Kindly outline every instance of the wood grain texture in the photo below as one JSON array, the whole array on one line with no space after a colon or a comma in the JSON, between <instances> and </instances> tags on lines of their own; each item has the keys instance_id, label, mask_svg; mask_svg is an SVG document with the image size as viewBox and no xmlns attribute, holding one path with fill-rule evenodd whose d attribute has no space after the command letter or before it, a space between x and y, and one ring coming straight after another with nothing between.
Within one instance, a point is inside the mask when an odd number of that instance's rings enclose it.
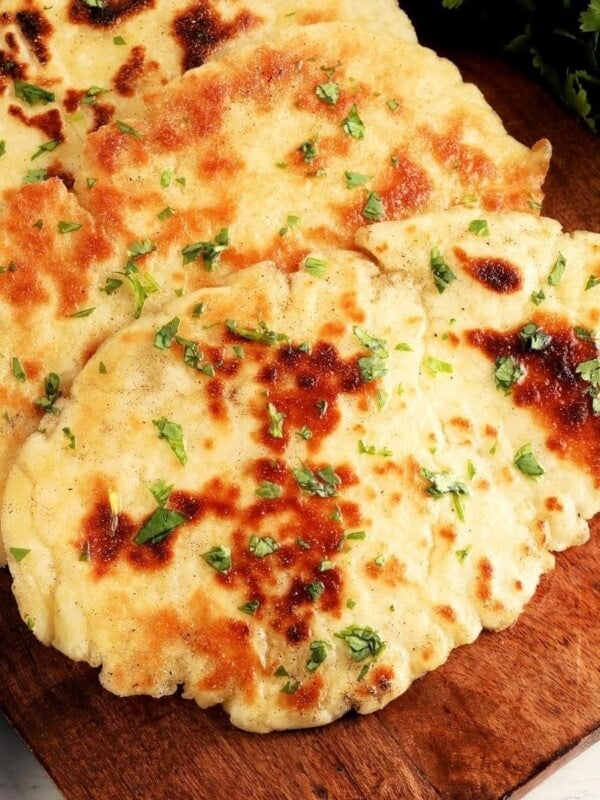
<instances>
[{"instance_id":1,"label":"wood grain texture","mask_svg":"<svg viewBox=\"0 0 600 800\"><path fill-rule=\"evenodd\" d=\"M199 799L313 800L497 800L538 772L600 724L600 524L595 525L590 543L558 556L556 570L543 578L536 596L515 626L499 634L485 634L473 645L456 650L444 666L414 684L408 692L379 713L365 718L351 715L324 729L257 736L234 730L220 710L203 711L177 696L160 700L112 697L98 686L95 669L72 663L58 653L39 644L20 622L11 596L9 573L0 570L0 705L69 800ZM482 55L449 53L467 78L480 86L513 135L529 144L544 135L551 139L556 154L547 184L546 213L557 217L568 230L584 228L600 231L600 140L579 126L548 94L498 59Z\"/></svg>"}]
</instances>

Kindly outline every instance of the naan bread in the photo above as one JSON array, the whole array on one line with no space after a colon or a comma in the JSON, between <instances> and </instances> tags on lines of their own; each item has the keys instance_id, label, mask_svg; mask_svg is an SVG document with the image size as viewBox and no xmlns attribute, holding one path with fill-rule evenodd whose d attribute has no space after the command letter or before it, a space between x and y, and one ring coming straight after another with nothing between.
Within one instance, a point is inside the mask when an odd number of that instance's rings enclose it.
<instances>
[{"instance_id":1,"label":"naan bread","mask_svg":"<svg viewBox=\"0 0 600 800\"><path fill-rule=\"evenodd\" d=\"M332 21L352 21L363 28L379 24L392 33L413 42L417 40L411 23L393 0L372 0L368 4L355 0L326 0L322 2L277 0L157 0L153 2L106 0L102 9L84 0L57 0L49 4L39 0L3 0L0 11L0 137L5 143L7 158L0 158L0 186L18 185L33 169L46 169L70 182L79 172L79 155L85 133L111 121L144 113L144 95L214 56L221 47L245 40L250 35L270 36L279 29ZM32 162L32 156L50 141L60 145L53 150L44 151ZM22 91L21 82L34 86Z\"/></svg>"},{"instance_id":2,"label":"naan bread","mask_svg":"<svg viewBox=\"0 0 600 800\"><path fill-rule=\"evenodd\" d=\"M510 209L537 213L550 150L545 139L530 150L510 137L477 88L463 82L456 67L427 49L376 29L331 23L284 30L261 45L241 46L220 59L191 71L148 99L146 116L108 125L87 137L81 175L74 187L82 203L121 242L146 237L158 244L147 264L161 259L180 260L182 251L196 244L212 242L221 229L229 230L229 245L221 254L219 267L207 274L207 280L220 281L225 272L271 257L283 268L295 269L309 250L327 245L349 249L358 225L383 219L398 219L467 202L493 210ZM172 215L165 221L156 217L167 208ZM96 181L92 189L86 187L88 177Z\"/></svg>"},{"instance_id":3,"label":"naan bread","mask_svg":"<svg viewBox=\"0 0 600 800\"><path fill-rule=\"evenodd\" d=\"M21 614L38 638L76 659L102 666L100 681L116 694L182 692L203 706L222 703L235 725L257 732L325 724L352 708L367 714L402 693L416 677L442 664L453 647L472 641L484 626L499 629L513 622L554 560L550 552L586 540L585 518L598 511L597 466L584 455L598 443L598 418L591 415L590 385L568 362L593 358L594 341L572 335L573 325L589 326L598 321L591 294L583 291L587 273L597 268L600 237L563 236L555 223L519 215L488 215L489 238L463 233L473 216L463 212L381 225L360 234L359 241L386 263L386 273L355 253L332 252L290 276L267 262L241 271L224 286L202 289L116 333L95 353L74 382L70 398L27 440L8 479L1 521ZM543 392L560 402L565 388L579 405L568 432L548 434L546 423L562 413L528 396L538 373L561 357L521 354L529 373L508 395L495 388L493 364L473 337L493 327L503 336L534 318L546 324L558 343L571 336L560 376ZM458 277L441 296L434 286L428 255L435 239L448 259L464 249L467 267L451 261ZM482 284L471 269L484 252L492 275L518 275L522 284L505 294ZM530 443L545 472L536 479L514 464L515 449ZM551 288L545 283L561 251L568 261L561 281ZM547 307L530 305L530 293L543 286Z\"/></svg>"},{"instance_id":4,"label":"naan bread","mask_svg":"<svg viewBox=\"0 0 600 800\"><path fill-rule=\"evenodd\" d=\"M531 151L508 136L476 87L462 82L457 69L428 50L380 31L348 25L318 24L282 31L268 44L243 47L188 73L148 99L147 117L107 125L86 138L83 164L70 193L58 177L4 190L0 212L0 318L10 320L0 332L5 407L9 413L0 422L0 487L18 444L35 428L40 412L34 401L44 396L46 376L58 375L65 394L75 373L106 336L131 320L134 310L156 310L176 294L223 281L230 272L268 257L285 270L299 269L310 250L332 246L352 247L355 230L370 219L399 217L473 200L485 208L524 208L535 211L547 165L548 147L544 141ZM337 85L341 94L334 106L317 96L334 94ZM41 155L40 170L59 152ZM28 380L14 372L17 358ZM131 283L138 292L132 300Z\"/></svg>"}]
</instances>

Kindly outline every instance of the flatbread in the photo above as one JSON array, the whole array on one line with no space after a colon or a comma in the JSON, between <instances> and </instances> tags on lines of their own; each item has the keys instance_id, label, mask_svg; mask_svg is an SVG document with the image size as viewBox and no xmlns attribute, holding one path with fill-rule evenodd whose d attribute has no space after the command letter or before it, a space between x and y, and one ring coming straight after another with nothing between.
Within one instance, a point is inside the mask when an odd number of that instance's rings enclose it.
<instances>
[{"instance_id":1,"label":"flatbread","mask_svg":"<svg viewBox=\"0 0 600 800\"><path fill-rule=\"evenodd\" d=\"M4 190L0 210L0 314L8 321L0 334L5 415L0 421L0 487L19 443L36 427L47 376L58 375L62 394L68 393L73 376L104 338L142 312L156 310L175 295L222 282L229 273L268 257L286 271L300 268L311 250L353 246L354 231L370 218L407 217L417 212L467 202L487 208L522 207L536 214L550 146L543 141L531 151L508 136L476 87L463 83L456 68L421 46L365 27L327 23L280 31L269 44L242 46L191 71L148 99L147 117L108 124L86 137L79 170L70 192L64 176L46 179L48 159L56 158L58 150L40 155L37 182ZM340 98L333 106L317 95L333 92L339 84Z\"/></svg>"},{"instance_id":2,"label":"flatbread","mask_svg":"<svg viewBox=\"0 0 600 800\"><path fill-rule=\"evenodd\" d=\"M229 231L229 244L206 280L219 281L227 271L272 257L280 267L295 269L309 250L325 246L350 248L357 227L370 221L402 218L467 202L492 210L512 209L538 214L551 147L545 139L529 149L510 137L477 88L463 82L457 68L427 49L376 29L332 23L282 31L264 44L241 47L169 84L164 91L148 96L146 117L109 125L88 136L75 192L84 206L120 241L149 237L158 247L148 260L150 270L156 259L180 260L182 251L199 242L212 242L221 229ZM157 215L167 208L174 213L163 225ZM85 185L87 178L97 181L90 191Z\"/></svg>"},{"instance_id":3,"label":"flatbread","mask_svg":"<svg viewBox=\"0 0 600 800\"><path fill-rule=\"evenodd\" d=\"M327 0L316 5L308 0L298 2L254 0L155 0L151 2L106 0L103 9L82 0L57 0L48 5L40 0L4 0L0 12L0 138L5 142L6 158L0 158L0 186L17 185L33 170L46 169L71 183L78 173L80 149L85 133L110 121L144 114L144 95L212 57L221 47L242 41L250 35L268 35L275 30L327 21L350 21L363 27L381 25L397 36L417 41L410 21L393 0L377 0L368 4L351 0ZM33 156L50 142L58 142L57 150L44 151L32 161ZM20 88L21 83L33 85L29 90Z\"/></svg>"},{"instance_id":4,"label":"flatbread","mask_svg":"<svg viewBox=\"0 0 600 800\"><path fill-rule=\"evenodd\" d=\"M257 732L325 724L351 708L363 713L377 710L406 689L415 678L441 664L455 646L472 641L484 626L498 630L514 621L554 560L550 551L583 542L589 533L583 520L598 510L597 460L598 417L592 415L591 383L576 372L545 391L561 403L560 389L577 396L578 413L556 447L545 424L560 412L526 396L546 355L522 353L528 375L507 394L495 388L493 363L473 337L479 332L518 330L535 315L557 339L571 336L566 360L590 360L596 345L581 331L598 319L586 277L598 267L600 236L563 236L557 224L523 215L488 215L489 237L463 232L472 219L468 211L376 226L360 234L359 242L387 265L386 273L355 253L332 252L290 276L268 262L241 271L221 287L202 289L116 333L91 358L73 384L71 395L25 444L9 477L1 520L20 612L38 638L74 658L101 667L100 681L116 694L168 694L178 689L204 707L221 702L235 725ZM439 295L426 256L441 236L446 258L458 252L457 279ZM483 251L491 268L483 275L519 275L520 286L501 293L472 268ZM515 451L529 444L544 473L534 478L530 456L515 465ZM561 251L568 265L556 286L546 284ZM530 292L543 286L548 306L532 306Z\"/></svg>"}]
</instances>

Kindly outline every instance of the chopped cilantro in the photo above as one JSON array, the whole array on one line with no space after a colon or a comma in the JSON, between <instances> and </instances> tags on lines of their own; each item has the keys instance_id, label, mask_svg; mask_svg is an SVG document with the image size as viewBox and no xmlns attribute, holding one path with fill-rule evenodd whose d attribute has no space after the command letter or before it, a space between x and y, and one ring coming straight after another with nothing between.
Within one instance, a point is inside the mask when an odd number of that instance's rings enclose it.
<instances>
[{"instance_id":1,"label":"chopped cilantro","mask_svg":"<svg viewBox=\"0 0 600 800\"><path fill-rule=\"evenodd\" d=\"M341 484L341 480L330 465L314 473L307 465L303 465L297 469L292 469L292 473L300 488L311 494L321 497L334 497L337 493L337 486Z\"/></svg>"},{"instance_id":2,"label":"chopped cilantro","mask_svg":"<svg viewBox=\"0 0 600 800\"><path fill-rule=\"evenodd\" d=\"M256 612L260 606L260 600L251 600L239 607L239 610L246 614L251 615L249 616L254 616Z\"/></svg>"},{"instance_id":3,"label":"chopped cilantro","mask_svg":"<svg viewBox=\"0 0 600 800\"><path fill-rule=\"evenodd\" d=\"M592 398L592 408L595 416L600 415L600 359L599 357L582 362L577 366L576 371L586 381L591 384L588 391Z\"/></svg>"},{"instance_id":4,"label":"chopped cilantro","mask_svg":"<svg viewBox=\"0 0 600 800\"><path fill-rule=\"evenodd\" d=\"M590 289L595 287L600 284L600 277L593 275L591 275L588 280L585 286L586 291Z\"/></svg>"},{"instance_id":5,"label":"chopped cilantro","mask_svg":"<svg viewBox=\"0 0 600 800\"><path fill-rule=\"evenodd\" d=\"M216 546L202 555L203 560L210 566L217 571L223 573L227 572L232 567L231 551L228 546Z\"/></svg>"},{"instance_id":6,"label":"chopped cilantro","mask_svg":"<svg viewBox=\"0 0 600 800\"><path fill-rule=\"evenodd\" d=\"M348 114L341 123L341 125L345 133L353 138L360 139L364 138L365 126L358 113L356 105L353 104Z\"/></svg>"},{"instance_id":7,"label":"chopped cilantro","mask_svg":"<svg viewBox=\"0 0 600 800\"><path fill-rule=\"evenodd\" d=\"M299 689L300 685L300 680L288 680L282 688L280 692L287 694L294 694Z\"/></svg>"},{"instance_id":8,"label":"chopped cilantro","mask_svg":"<svg viewBox=\"0 0 600 800\"><path fill-rule=\"evenodd\" d=\"M262 559L276 552L279 548L279 544L270 536L262 537L252 534L249 541L248 550L257 557Z\"/></svg>"},{"instance_id":9,"label":"chopped cilantro","mask_svg":"<svg viewBox=\"0 0 600 800\"><path fill-rule=\"evenodd\" d=\"M85 318L91 315L96 309L96 307L90 307L88 308L82 309L71 314L70 315L71 318Z\"/></svg>"},{"instance_id":10,"label":"chopped cilantro","mask_svg":"<svg viewBox=\"0 0 600 800\"><path fill-rule=\"evenodd\" d=\"M60 377L55 373L49 373L44 382L44 396L36 400L36 405L42 409L47 413L56 413L57 409L55 407L56 400L60 397Z\"/></svg>"},{"instance_id":11,"label":"chopped cilantro","mask_svg":"<svg viewBox=\"0 0 600 800\"><path fill-rule=\"evenodd\" d=\"M201 256L207 271L212 271L215 267L219 259L222 252L228 248L229 244L229 228L222 228L216 235L212 241L201 241L190 244L184 247L181 252L183 257L183 264L185 265L195 261Z\"/></svg>"},{"instance_id":12,"label":"chopped cilantro","mask_svg":"<svg viewBox=\"0 0 600 800\"><path fill-rule=\"evenodd\" d=\"M550 343L553 338L535 323L528 323L520 330L519 335L520 339L525 343L530 350L535 351L540 351L545 349Z\"/></svg>"},{"instance_id":13,"label":"chopped cilantro","mask_svg":"<svg viewBox=\"0 0 600 800\"><path fill-rule=\"evenodd\" d=\"M438 247L431 250L430 259L430 267L434 277L434 283L440 294L444 292L453 281L456 280L456 276L444 259Z\"/></svg>"},{"instance_id":14,"label":"chopped cilantro","mask_svg":"<svg viewBox=\"0 0 600 800\"><path fill-rule=\"evenodd\" d=\"M176 528L188 521L188 517L175 510L159 507L152 514L144 524L134 538L134 542L139 545L146 544L157 544L163 540Z\"/></svg>"},{"instance_id":15,"label":"chopped cilantro","mask_svg":"<svg viewBox=\"0 0 600 800\"><path fill-rule=\"evenodd\" d=\"M525 375L525 370L519 362L511 356L502 355L497 357L495 364L495 370L494 374L496 387L504 390L507 394L513 386Z\"/></svg>"},{"instance_id":16,"label":"chopped cilantro","mask_svg":"<svg viewBox=\"0 0 600 800\"><path fill-rule=\"evenodd\" d=\"M465 522L464 511L462 505L461 496L469 495L469 490L465 484L452 478L447 472L440 472L436 473L424 468L421 471L421 476L430 483L426 490L428 494L437 499L441 498L444 494L451 494L453 503L457 516L461 522Z\"/></svg>"},{"instance_id":17,"label":"chopped cilantro","mask_svg":"<svg viewBox=\"0 0 600 800\"><path fill-rule=\"evenodd\" d=\"M126 45L126 41L123 36L119 35L113 38L113 44L117 45L118 46L122 46Z\"/></svg>"},{"instance_id":18,"label":"chopped cilantro","mask_svg":"<svg viewBox=\"0 0 600 800\"><path fill-rule=\"evenodd\" d=\"M157 214L157 218L161 221L165 221L174 215L175 212L173 208L167 206L161 211Z\"/></svg>"},{"instance_id":19,"label":"chopped cilantro","mask_svg":"<svg viewBox=\"0 0 600 800\"><path fill-rule=\"evenodd\" d=\"M168 484L162 478L149 485L149 489L159 506L164 507L168 501L174 486L172 484Z\"/></svg>"},{"instance_id":20,"label":"chopped cilantro","mask_svg":"<svg viewBox=\"0 0 600 800\"><path fill-rule=\"evenodd\" d=\"M41 145L38 149L31 157L32 162L45 153L54 151L60 144L60 140L56 139L53 139Z\"/></svg>"},{"instance_id":21,"label":"chopped cilantro","mask_svg":"<svg viewBox=\"0 0 600 800\"><path fill-rule=\"evenodd\" d=\"M16 563L20 563L32 550L29 548L10 547L9 550L14 559L15 559Z\"/></svg>"},{"instance_id":22,"label":"chopped cilantro","mask_svg":"<svg viewBox=\"0 0 600 800\"><path fill-rule=\"evenodd\" d=\"M533 292L530 297L532 303L538 306L544 301L546 297L544 291L541 289L536 292Z\"/></svg>"},{"instance_id":23,"label":"chopped cilantro","mask_svg":"<svg viewBox=\"0 0 600 800\"><path fill-rule=\"evenodd\" d=\"M424 360L424 364L430 373L435 376L440 373L451 374L453 373L453 368L452 364L434 357L426 357Z\"/></svg>"},{"instance_id":24,"label":"chopped cilantro","mask_svg":"<svg viewBox=\"0 0 600 800\"><path fill-rule=\"evenodd\" d=\"M78 223L70 221L59 221L57 227L58 231L63 234L73 232L81 229L82 225Z\"/></svg>"},{"instance_id":25,"label":"chopped cilantro","mask_svg":"<svg viewBox=\"0 0 600 800\"><path fill-rule=\"evenodd\" d=\"M326 588L324 583L321 581L312 581L306 585L306 590L307 594L312 601L316 602L324 592Z\"/></svg>"},{"instance_id":26,"label":"chopped cilantro","mask_svg":"<svg viewBox=\"0 0 600 800\"><path fill-rule=\"evenodd\" d=\"M114 277L109 277L106 281L105 285L100 289L108 295L112 295L122 286L123 282L122 280Z\"/></svg>"},{"instance_id":27,"label":"chopped cilantro","mask_svg":"<svg viewBox=\"0 0 600 800\"><path fill-rule=\"evenodd\" d=\"M316 640L309 645L310 656L306 663L306 667L309 672L315 672L318 668L325 660L327 656L327 651L330 646L327 642Z\"/></svg>"},{"instance_id":28,"label":"chopped cilantro","mask_svg":"<svg viewBox=\"0 0 600 800\"><path fill-rule=\"evenodd\" d=\"M344 173L346 180L346 188L350 189L362 186L369 182L373 176L369 176L361 173L350 171L345 171Z\"/></svg>"},{"instance_id":29,"label":"chopped cilantro","mask_svg":"<svg viewBox=\"0 0 600 800\"><path fill-rule=\"evenodd\" d=\"M188 459L183 440L183 433L181 425L169 420L165 417L162 417L157 420L152 421L159 432L159 439L165 439L173 452L182 465L186 464Z\"/></svg>"},{"instance_id":30,"label":"chopped cilantro","mask_svg":"<svg viewBox=\"0 0 600 800\"><path fill-rule=\"evenodd\" d=\"M68 440L70 449L75 449L76 445L76 440L74 435L69 427L63 427L62 430L63 433Z\"/></svg>"},{"instance_id":31,"label":"chopped cilantro","mask_svg":"<svg viewBox=\"0 0 600 800\"><path fill-rule=\"evenodd\" d=\"M359 662L369 658L374 658L382 651L385 646L378 633L370 627L363 627L354 624L349 626L342 631L333 635L341 639L346 643L350 657L355 661Z\"/></svg>"},{"instance_id":32,"label":"chopped cilantro","mask_svg":"<svg viewBox=\"0 0 600 800\"><path fill-rule=\"evenodd\" d=\"M20 382L24 382L27 380L27 376L19 358L14 356L12 359L12 373L14 378Z\"/></svg>"},{"instance_id":33,"label":"chopped cilantro","mask_svg":"<svg viewBox=\"0 0 600 800\"><path fill-rule=\"evenodd\" d=\"M262 320L258 324L258 328L254 328L241 327L234 321L230 319L225 323L228 330L234 334L242 338L270 346L279 342L283 342L288 341L288 337L284 334L280 334L268 329L267 325Z\"/></svg>"},{"instance_id":34,"label":"chopped cilantro","mask_svg":"<svg viewBox=\"0 0 600 800\"><path fill-rule=\"evenodd\" d=\"M44 181L48 179L48 174L46 168L41 168L39 169L34 169L28 170L22 180L22 184L30 184L39 183Z\"/></svg>"},{"instance_id":35,"label":"chopped cilantro","mask_svg":"<svg viewBox=\"0 0 600 800\"><path fill-rule=\"evenodd\" d=\"M15 80L14 83L15 96L23 100L30 105L45 104L55 101L55 94L39 86L19 80Z\"/></svg>"},{"instance_id":36,"label":"chopped cilantro","mask_svg":"<svg viewBox=\"0 0 600 800\"><path fill-rule=\"evenodd\" d=\"M361 212L363 216L373 223L381 220L385 217L385 208L380 195L375 192L370 192L364 205Z\"/></svg>"},{"instance_id":37,"label":"chopped cilantro","mask_svg":"<svg viewBox=\"0 0 600 800\"><path fill-rule=\"evenodd\" d=\"M318 155L318 151L316 139L313 138L304 142L300 145L298 149L304 156L304 161L307 163L311 163Z\"/></svg>"},{"instance_id":38,"label":"chopped cilantro","mask_svg":"<svg viewBox=\"0 0 600 800\"><path fill-rule=\"evenodd\" d=\"M345 537L348 540L354 541L357 540L366 540L366 532L361 530L362 531L355 531L347 533Z\"/></svg>"},{"instance_id":39,"label":"chopped cilantro","mask_svg":"<svg viewBox=\"0 0 600 800\"><path fill-rule=\"evenodd\" d=\"M531 444L524 444L515 454L513 463L523 474L534 478L544 474L544 470L538 462L533 452Z\"/></svg>"},{"instance_id":40,"label":"chopped cilantro","mask_svg":"<svg viewBox=\"0 0 600 800\"><path fill-rule=\"evenodd\" d=\"M282 486L267 480L263 480L256 490L256 494L263 499L275 499L281 496L283 491Z\"/></svg>"},{"instance_id":41,"label":"chopped cilantro","mask_svg":"<svg viewBox=\"0 0 600 800\"><path fill-rule=\"evenodd\" d=\"M315 89L315 93L320 100L329 105L335 106L339 99L340 91L338 83L330 82L318 85Z\"/></svg>"},{"instance_id":42,"label":"chopped cilantro","mask_svg":"<svg viewBox=\"0 0 600 800\"><path fill-rule=\"evenodd\" d=\"M353 332L361 344L370 350L373 355L357 359L361 376L361 380L365 383L372 381L385 375L388 371L386 361L388 357L388 353L385 341L370 334L359 326L353 326Z\"/></svg>"},{"instance_id":43,"label":"chopped cilantro","mask_svg":"<svg viewBox=\"0 0 600 800\"><path fill-rule=\"evenodd\" d=\"M552 268L548 276L547 280L548 284L552 286L556 286L561 280L564 274L566 267L566 259L562 253L560 253L558 258Z\"/></svg>"},{"instance_id":44,"label":"chopped cilantro","mask_svg":"<svg viewBox=\"0 0 600 800\"><path fill-rule=\"evenodd\" d=\"M316 258L312 257L307 257L305 260L305 270L314 277L322 278L326 275L327 262L321 259Z\"/></svg>"},{"instance_id":45,"label":"chopped cilantro","mask_svg":"<svg viewBox=\"0 0 600 800\"><path fill-rule=\"evenodd\" d=\"M179 329L180 321L178 317L175 317L164 325L155 333L154 342L154 347L160 350L164 350L169 348Z\"/></svg>"},{"instance_id":46,"label":"chopped cilantro","mask_svg":"<svg viewBox=\"0 0 600 800\"><path fill-rule=\"evenodd\" d=\"M267 409L269 418L269 434L275 438L283 438L283 421L286 415L281 412L279 412L274 404L269 402L267 405Z\"/></svg>"},{"instance_id":47,"label":"chopped cilantro","mask_svg":"<svg viewBox=\"0 0 600 800\"><path fill-rule=\"evenodd\" d=\"M471 551L473 546L470 544L465 547L465 548L455 551L455 554L460 563L462 564Z\"/></svg>"},{"instance_id":48,"label":"chopped cilantro","mask_svg":"<svg viewBox=\"0 0 600 800\"><path fill-rule=\"evenodd\" d=\"M376 449L375 445L371 445L367 446L362 439L359 439L358 444L358 450L359 454L363 454L371 456L391 457L393 453L389 448L385 447L378 450Z\"/></svg>"},{"instance_id":49,"label":"chopped cilantro","mask_svg":"<svg viewBox=\"0 0 600 800\"><path fill-rule=\"evenodd\" d=\"M483 219L475 219L468 225L468 230L476 235L480 236L485 237L489 236L489 229L488 225L487 220Z\"/></svg>"},{"instance_id":50,"label":"chopped cilantro","mask_svg":"<svg viewBox=\"0 0 600 800\"><path fill-rule=\"evenodd\" d=\"M116 125L120 132L125 134L130 135L138 139L142 138L141 134L135 129L126 123L120 120L116 120Z\"/></svg>"}]
</instances>

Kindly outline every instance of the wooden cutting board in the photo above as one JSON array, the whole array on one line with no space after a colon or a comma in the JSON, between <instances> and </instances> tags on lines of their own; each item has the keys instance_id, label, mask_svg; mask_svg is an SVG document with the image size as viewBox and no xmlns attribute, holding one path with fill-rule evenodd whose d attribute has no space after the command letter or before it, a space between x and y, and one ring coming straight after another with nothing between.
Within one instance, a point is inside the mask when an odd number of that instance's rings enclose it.
<instances>
[{"instance_id":1,"label":"wooden cutting board","mask_svg":"<svg viewBox=\"0 0 600 800\"><path fill-rule=\"evenodd\" d=\"M160 700L112 697L98 686L95 670L69 660L38 643L20 622L10 592L8 571L0 571L0 706L52 776L68 800L131 800L136 797L157 800L247 800L479 800L498 800L568 750L600 724L600 520L587 545L558 556L556 570L543 578L536 596L515 626L499 634L483 634L475 644L456 650L443 667L414 684L406 694L378 713L365 718L351 715L323 729L258 736L234 730L219 709L204 711L177 696ZM512 134L529 145L544 135L554 144L555 155L547 184L546 213L560 219L566 229L585 228L600 231L600 140L585 130L542 89L499 60L483 55L449 53L468 79L477 82Z\"/></svg>"}]
</instances>

